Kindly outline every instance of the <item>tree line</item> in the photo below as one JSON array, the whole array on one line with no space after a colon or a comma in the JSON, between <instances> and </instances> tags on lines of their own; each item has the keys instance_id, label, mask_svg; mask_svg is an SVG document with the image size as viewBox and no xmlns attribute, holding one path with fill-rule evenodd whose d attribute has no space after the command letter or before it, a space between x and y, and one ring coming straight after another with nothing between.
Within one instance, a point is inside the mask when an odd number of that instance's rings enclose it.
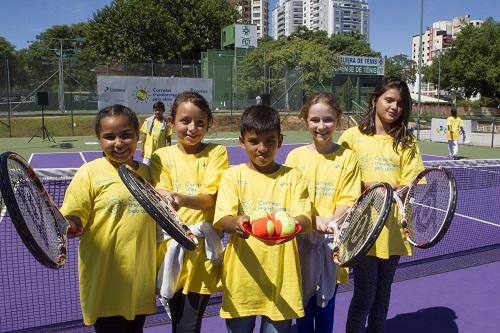
<instances>
[{"instance_id":1,"label":"tree line","mask_svg":"<svg viewBox=\"0 0 500 333\"><path fill-rule=\"evenodd\" d=\"M225 0L116 0L94 13L93 18L85 22L69 25L56 25L42 32L37 39L26 48L16 51L14 46L0 35L0 55L10 59L11 67L12 88L39 79L47 64L56 62L62 49L65 57L71 57L73 64L72 70L76 73L81 72L81 77L94 77L85 75L92 63L167 63L182 59L200 59L200 53L209 49L220 49L221 28L236 22L240 17L233 4ZM301 26L293 35L275 40L268 38L260 38L258 47L242 61L240 74L255 78L254 86L265 87L267 78L261 68L279 71L286 69L298 68L303 71L304 90L311 90L320 83L328 81L339 66L338 55L346 55L376 57L380 56L361 35L354 33L328 36L325 31L312 31ZM489 17L480 27L467 26L463 28L448 51L438 56L432 65L423 67L423 81L439 83L441 88L453 94L467 98L480 93L487 104L498 104L500 91L500 24ZM385 75L397 75L411 83L415 82L417 70L416 63L403 54L385 58ZM5 75L5 68L0 68L0 74ZM248 82L242 81L242 90Z\"/></svg>"}]
</instances>

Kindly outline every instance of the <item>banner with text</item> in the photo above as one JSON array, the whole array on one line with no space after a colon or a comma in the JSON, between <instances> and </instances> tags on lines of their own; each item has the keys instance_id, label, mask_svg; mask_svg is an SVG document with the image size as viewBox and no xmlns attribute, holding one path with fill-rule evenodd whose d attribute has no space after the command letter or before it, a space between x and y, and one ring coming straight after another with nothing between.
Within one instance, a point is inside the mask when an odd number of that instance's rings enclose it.
<instances>
[{"instance_id":1,"label":"banner with text","mask_svg":"<svg viewBox=\"0 0 500 333\"><path fill-rule=\"evenodd\" d=\"M157 101L162 101L165 105L166 110L169 110L176 95L185 91L192 91L197 92L203 96L211 106L212 102L212 89L213 85L211 79L185 78L155 77L125 76L97 76L98 110L113 104L122 104L127 106L137 113L151 113L153 104Z\"/></svg>"},{"instance_id":2,"label":"banner with text","mask_svg":"<svg viewBox=\"0 0 500 333\"><path fill-rule=\"evenodd\" d=\"M384 75L384 59L381 57L368 57L354 56L344 55L339 57L341 65L336 72L338 74L344 74L367 75Z\"/></svg>"}]
</instances>

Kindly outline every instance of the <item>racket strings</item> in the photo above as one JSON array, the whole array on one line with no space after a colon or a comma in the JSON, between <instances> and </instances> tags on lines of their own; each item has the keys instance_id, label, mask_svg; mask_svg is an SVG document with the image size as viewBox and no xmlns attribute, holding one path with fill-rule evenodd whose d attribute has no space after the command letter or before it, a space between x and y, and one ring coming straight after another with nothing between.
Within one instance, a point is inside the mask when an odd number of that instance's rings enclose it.
<instances>
[{"instance_id":1,"label":"racket strings","mask_svg":"<svg viewBox=\"0 0 500 333\"><path fill-rule=\"evenodd\" d=\"M374 230L377 226L379 221L383 214L384 208L387 204L388 199L385 193L381 192L377 187L364 195L360 201L358 201L352 212L345 220L340 233L339 239L341 242L339 258L341 262L346 262L355 256L365 247L366 243L370 241Z\"/></svg>"},{"instance_id":2,"label":"racket strings","mask_svg":"<svg viewBox=\"0 0 500 333\"><path fill-rule=\"evenodd\" d=\"M23 166L11 158L8 162L9 173L11 184L15 198L26 225L34 240L41 249L51 258L57 263L59 254L60 256L61 232L57 226L57 222L49 204L40 193L41 190L34 180L28 176Z\"/></svg>"},{"instance_id":3,"label":"racket strings","mask_svg":"<svg viewBox=\"0 0 500 333\"><path fill-rule=\"evenodd\" d=\"M448 215L448 209L452 196L452 190L449 179L444 171L434 170L426 174L424 178L415 185L411 187L405 205L404 212L409 231L409 237L417 244L424 244L430 242L438 233L445 223Z\"/></svg>"}]
</instances>

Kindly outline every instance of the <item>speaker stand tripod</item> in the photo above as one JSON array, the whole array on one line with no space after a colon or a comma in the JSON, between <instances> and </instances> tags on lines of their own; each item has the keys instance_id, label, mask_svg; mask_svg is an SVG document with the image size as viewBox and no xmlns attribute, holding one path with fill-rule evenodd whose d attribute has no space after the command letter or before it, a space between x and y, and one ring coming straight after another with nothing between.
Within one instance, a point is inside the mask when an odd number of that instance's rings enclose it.
<instances>
[{"instance_id":1,"label":"speaker stand tripod","mask_svg":"<svg viewBox=\"0 0 500 333\"><path fill-rule=\"evenodd\" d=\"M28 142L28 143L32 141L34 137L38 137L42 138L42 141L51 141L55 143L56 142L54 138L51 135L48 130L45 126L44 117L44 110L43 105L41 106L42 110L42 127L38 128L34 134L30 139Z\"/></svg>"}]
</instances>

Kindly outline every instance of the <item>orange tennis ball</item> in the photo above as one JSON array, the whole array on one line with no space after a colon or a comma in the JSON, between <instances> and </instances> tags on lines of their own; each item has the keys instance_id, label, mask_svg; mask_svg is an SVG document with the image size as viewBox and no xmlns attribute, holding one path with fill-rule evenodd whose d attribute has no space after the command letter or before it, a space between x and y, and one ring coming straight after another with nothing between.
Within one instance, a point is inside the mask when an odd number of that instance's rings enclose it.
<instances>
[{"instance_id":1,"label":"orange tennis ball","mask_svg":"<svg viewBox=\"0 0 500 333\"><path fill-rule=\"evenodd\" d=\"M266 218L257 219L252 222L252 231L254 235L262 237L269 237L273 235L274 233L274 223L266 217Z\"/></svg>"},{"instance_id":2,"label":"orange tennis ball","mask_svg":"<svg viewBox=\"0 0 500 333\"><path fill-rule=\"evenodd\" d=\"M295 222L293 218L288 215L285 211L279 211L272 214L272 218L274 225L275 236L285 237L291 235L295 232Z\"/></svg>"},{"instance_id":3,"label":"orange tennis ball","mask_svg":"<svg viewBox=\"0 0 500 333\"><path fill-rule=\"evenodd\" d=\"M257 236L264 237L271 237L274 233L274 223L269 219L269 215L264 211L259 210L250 214L251 223L252 227L252 233Z\"/></svg>"}]
</instances>

